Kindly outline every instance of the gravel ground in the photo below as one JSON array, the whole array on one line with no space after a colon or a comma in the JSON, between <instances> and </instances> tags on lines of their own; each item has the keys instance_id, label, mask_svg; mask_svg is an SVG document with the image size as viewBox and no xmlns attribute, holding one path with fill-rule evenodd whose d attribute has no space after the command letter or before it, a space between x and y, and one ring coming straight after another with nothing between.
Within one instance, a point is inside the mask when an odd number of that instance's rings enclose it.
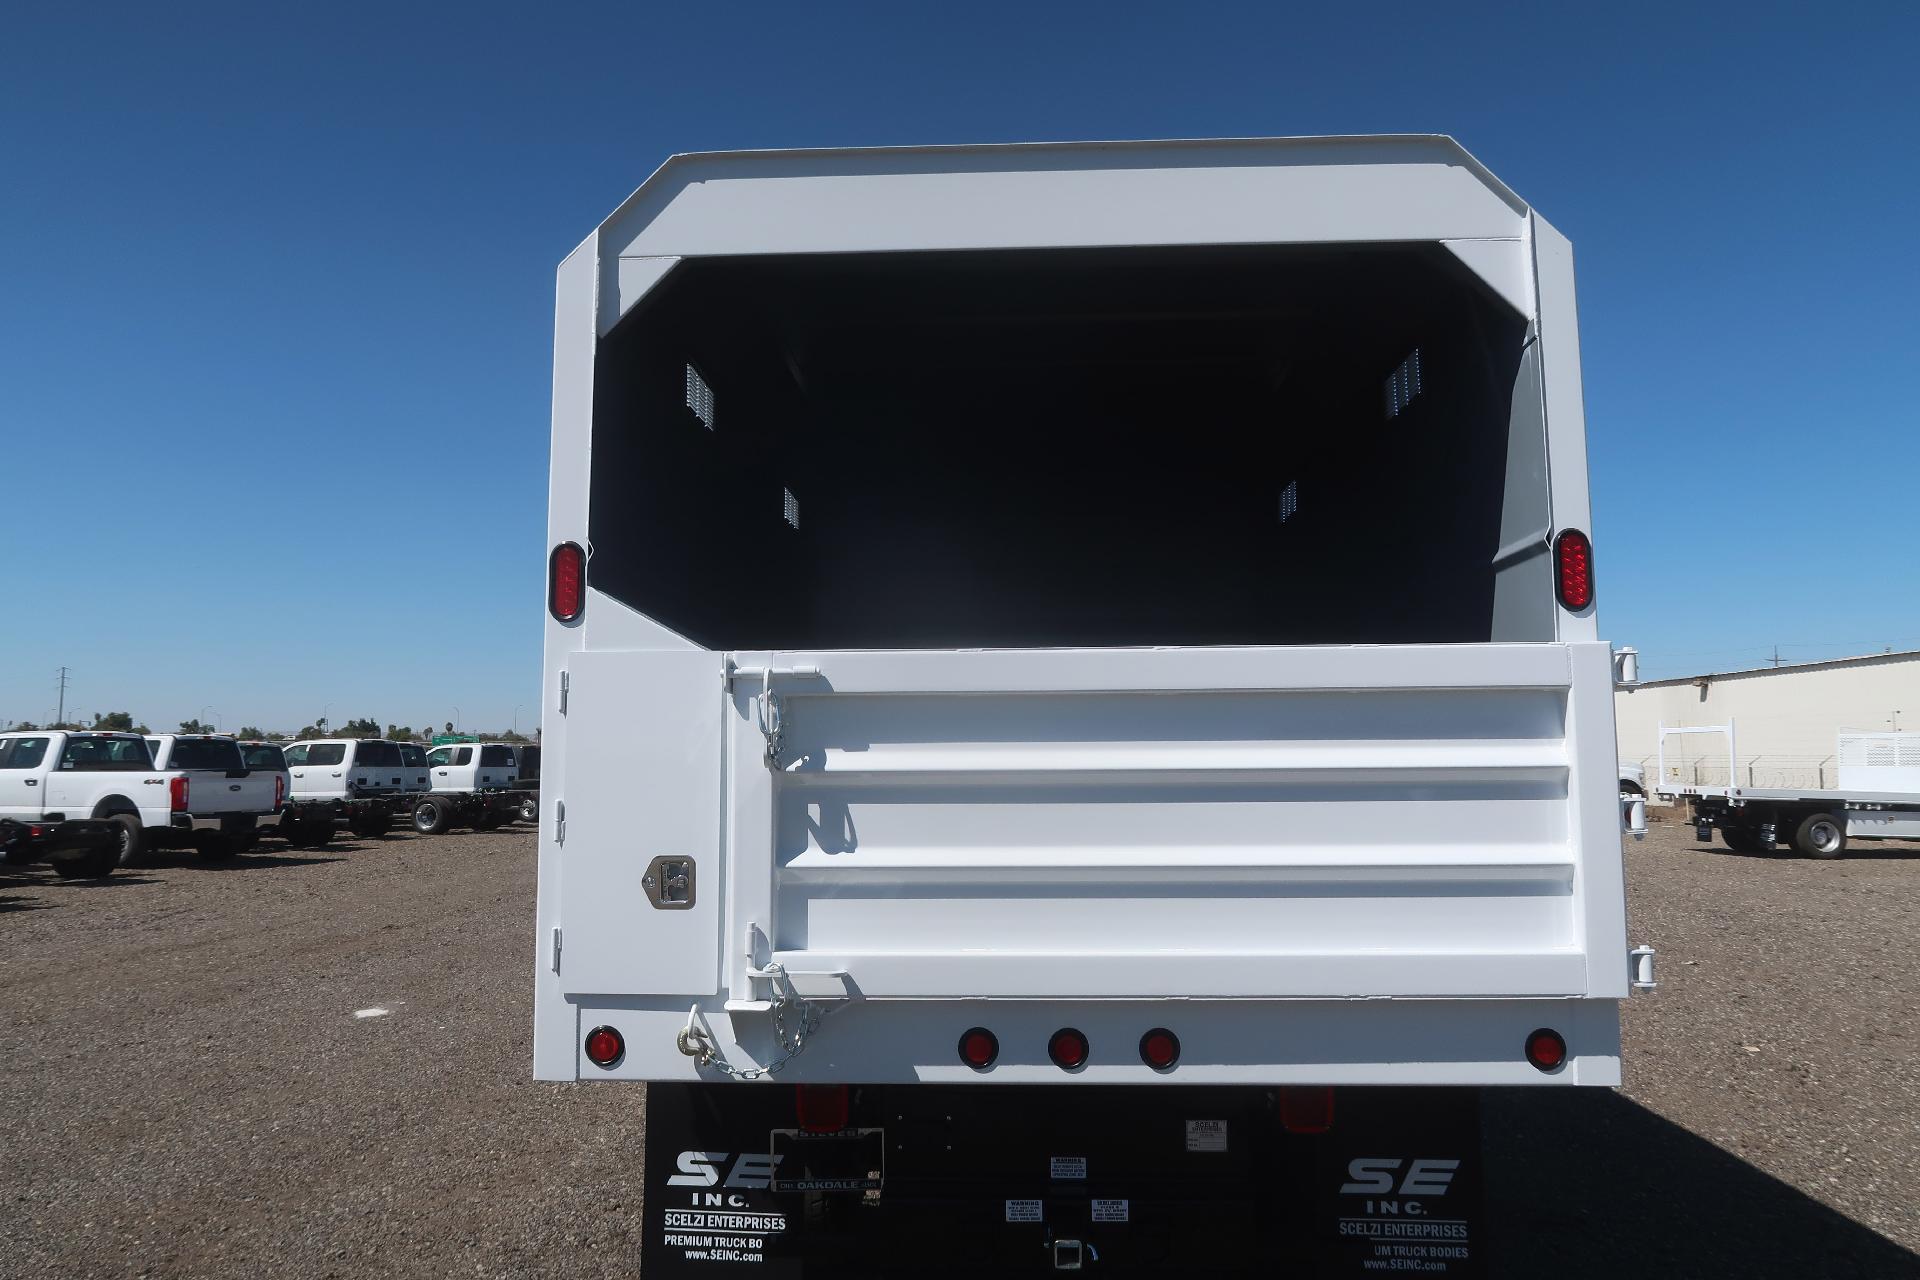
<instances>
[{"instance_id":1,"label":"gravel ground","mask_svg":"<svg viewBox=\"0 0 1920 1280\"><path fill-rule=\"evenodd\" d=\"M0 1146L0 1274L11 1276L633 1275L636 1265L642 1119L638 1090L541 1085L530 1081L533 835L512 830L341 843L310 854L265 853L215 867L184 857L90 886L58 881L42 868L0 871L0 1006L8 1111ZM1662 989L1629 1003L1625 1091L1497 1091L1487 1097L1494 1274L1585 1276L1920 1276L1920 1027L1920 846L1872 846L1841 864L1741 856L1694 845L1687 828L1659 827L1629 851L1634 939L1659 946Z\"/></svg>"}]
</instances>

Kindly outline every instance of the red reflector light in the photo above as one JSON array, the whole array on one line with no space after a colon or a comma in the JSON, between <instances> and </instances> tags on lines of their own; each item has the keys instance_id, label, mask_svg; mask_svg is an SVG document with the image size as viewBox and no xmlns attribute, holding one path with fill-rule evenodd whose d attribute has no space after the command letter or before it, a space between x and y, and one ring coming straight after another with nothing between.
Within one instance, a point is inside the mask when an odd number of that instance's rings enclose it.
<instances>
[{"instance_id":1,"label":"red reflector light","mask_svg":"<svg viewBox=\"0 0 1920 1280\"><path fill-rule=\"evenodd\" d=\"M1558 599L1564 608L1575 611L1585 609L1593 602L1594 592L1592 551L1590 541L1584 533L1573 529L1562 530L1556 541L1554 550Z\"/></svg>"},{"instance_id":2,"label":"red reflector light","mask_svg":"<svg viewBox=\"0 0 1920 1280\"><path fill-rule=\"evenodd\" d=\"M796 1115L799 1128L808 1133L826 1134L839 1132L847 1127L850 1108L850 1088L845 1085L796 1085Z\"/></svg>"},{"instance_id":3,"label":"red reflector light","mask_svg":"<svg viewBox=\"0 0 1920 1280\"><path fill-rule=\"evenodd\" d=\"M276 774L274 778L274 808L277 810L282 807L285 798L286 780L285 775Z\"/></svg>"},{"instance_id":4,"label":"red reflector light","mask_svg":"<svg viewBox=\"0 0 1920 1280\"><path fill-rule=\"evenodd\" d=\"M1065 1070L1075 1070L1085 1065L1090 1053L1089 1042L1084 1034L1075 1029L1064 1028L1054 1033L1049 1042L1048 1053L1054 1064Z\"/></svg>"},{"instance_id":5,"label":"red reflector light","mask_svg":"<svg viewBox=\"0 0 1920 1280\"><path fill-rule=\"evenodd\" d=\"M590 1061L601 1067L610 1067L620 1060L624 1053L624 1040L620 1033L610 1026L599 1026L590 1031L585 1040L585 1052Z\"/></svg>"},{"instance_id":6,"label":"red reflector light","mask_svg":"<svg viewBox=\"0 0 1920 1280\"><path fill-rule=\"evenodd\" d=\"M189 779L183 775L176 775L169 780L170 808L172 812L181 813L188 811L189 797Z\"/></svg>"},{"instance_id":7,"label":"red reflector light","mask_svg":"<svg viewBox=\"0 0 1920 1280\"><path fill-rule=\"evenodd\" d=\"M556 546L550 557L549 607L553 618L563 622L572 622L581 617L584 607L585 569L585 553L577 543L566 542Z\"/></svg>"},{"instance_id":8,"label":"red reflector light","mask_svg":"<svg viewBox=\"0 0 1920 1280\"><path fill-rule=\"evenodd\" d=\"M1156 1028L1144 1033L1139 1044L1140 1055L1144 1063L1153 1069L1162 1071L1170 1069L1177 1063L1180 1052L1180 1042L1174 1033L1164 1028Z\"/></svg>"},{"instance_id":9,"label":"red reflector light","mask_svg":"<svg viewBox=\"0 0 1920 1280\"><path fill-rule=\"evenodd\" d=\"M1551 1072L1563 1065L1567 1057L1567 1046L1563 1037L1553 1029L1542 1028L1532 1032L1526 1039L1525 1054L1531 1065L1544 1072Z\"/></svg>"},{"instance_id":10,"label":"red reflector light","mask_svg":"<svg viewBox=\"0 0 1920 1280\"><path fill-rule=\"evenodd\" d=\"M1280 1089L1279 1102L1280 1118L1286 1132L1298 1134L1316 1134L1328 1132L1333 1125L1334 1107L1334 1092L1331 1086L1288 1086Z\"/></svg>"},{"instance_id":11,"label":"red reflector light","mask_svg":"<svg viewBox=\"0 0 1920 1280\"><path fill-rule=\"evenodd\" d=\"M963 1033L959 1041L958 1050L961 1061L976 1071L984 1071L993 1065L997 1058L999 1046L995 1035L985 1028L975 1027Z\"/></svg>"}]
</instances>

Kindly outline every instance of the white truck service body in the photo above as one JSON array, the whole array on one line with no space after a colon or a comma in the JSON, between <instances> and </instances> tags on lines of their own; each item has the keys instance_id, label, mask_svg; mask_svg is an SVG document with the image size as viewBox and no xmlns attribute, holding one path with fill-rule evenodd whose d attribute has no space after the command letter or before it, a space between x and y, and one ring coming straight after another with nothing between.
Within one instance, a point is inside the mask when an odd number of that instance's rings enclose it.
<instances>
[{"instance_id":1,"label":"white truck service body","mask_svg":"<svg viewBox=\"0 0 1920 1280\"><path fill-rule=\"evenodd\" d=\"M427 760L431 770L431 790L440 793L466 792L507 787L518 780L517 759L513 745L506 743L478 742L442 745L428 752Z\"/></svg>"},{"instance_id":2,"label":"white truck service body","mask_svg":"<svg viewBox=\"0 0 1920 1280\"><path fill-rule=\"evenodd\" d=\"M1091 1104L1072 1084L1127 1085L1143 1115L1188 1106L1187 1143L1154 1167L1186 1179L1194 1153L1238 1150L1175 1085L1218 1086L1218 1113L1281 1086L1617 1085L1620 1000L1652 970L1627 947L1613 712L1616 660L1596 626L1573 265L1568 241L1451 139L1426 136L739 153L673 157L560 265L556 303L534 1056L539 1079L654 1080L649 1137L670 1172L648 1196L701 1182L703 1151L752 1152L781 1191L913 1186L928 1166L892 1140L850 1176L781 1183L810 1159L785 1140L847 1119L765 1121L785 1097L737 1081L854 1087L851 1136L927 1119L961 1143L1031 1085L1059 1101L1030 1111L1027 1129L1063 1133L1053 1178L1093 1177L1072 1144L1122 1140L1058 1127ZM1117 1265L1128 1229L1054 1198L1005 1202L1059 1269ZM645 1256L669 1275L704 1258L671 1213ZM755 1250L793 1241L797 1206L756 1202Z\"/></svg>"}]
</instances>

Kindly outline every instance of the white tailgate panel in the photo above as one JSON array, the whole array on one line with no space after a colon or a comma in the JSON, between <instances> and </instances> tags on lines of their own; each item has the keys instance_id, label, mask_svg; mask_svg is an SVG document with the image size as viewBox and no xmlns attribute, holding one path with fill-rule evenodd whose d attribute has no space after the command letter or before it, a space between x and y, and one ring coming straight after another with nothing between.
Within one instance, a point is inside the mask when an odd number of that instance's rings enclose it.
<instances>
[{"instance_id":1,"label":"white tailgate panel","mask_svg":"<svg viewBox=\"0 0 1920 1280\"><path fill-rule=\"evenodd\" d=\"M570 993L704 995L718 990L720 904L725 881L720 854L722 746L725 702L720 655L691 650L607 653L577 652L571 656L564 777L565 839L560 848L562 987ZM655 909L641 884L651 860L666 855L693 858L696 866L694 904L686 909Z\"/></svg>"}]
</instances>

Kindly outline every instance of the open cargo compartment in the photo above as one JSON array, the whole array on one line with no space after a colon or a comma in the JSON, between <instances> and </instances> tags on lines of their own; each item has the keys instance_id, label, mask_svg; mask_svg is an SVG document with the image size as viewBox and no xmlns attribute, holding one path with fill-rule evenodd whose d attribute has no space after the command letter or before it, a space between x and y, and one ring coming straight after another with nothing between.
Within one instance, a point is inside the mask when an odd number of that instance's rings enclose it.
<instances>
[{"instance_id":1,"label":"open cargo compartment","mask_svg":"<svg viewBox=\"0 0 1920 1280\"><path fill-rule=\"evenodd\" d=\"M1552 638L1551 594L1541 590L1497 612L1494 580L1503 545L1542 550L1546 531L1539 392L1523 318L1438 244L838 255L682 262L601 344L595 366L590 584L707 649L885 648L1470 642Z\"/></svg>"},{"instance_id":2,"label":"open cargo compartment","mask_svg":"<svg viewBox=\"0 0 1920 1280\"><path fill-rule=\"evenodd\" d=\"M1584 458L1565 243L1505 193L1464 241L1338 233L1251 243L889 246L888 252L739 250L797 235L753 204L752 157L738 186L684 177L636 200L563 272L552 539L587 546L585 616L549 625L553 822L543 826L538 1073L547 1078L706 1079L776 1067L799 1082L1617 1084L1619 1000L1628 986L1609 648L1555 598L1549 552L1557 527L1586 525ZM817 165L829 190L868 161L831 156L768 163L768 191L805 203L793 173ZM1073 1072L1048 1061L1048 1037L1063 1025L1086 1033L1093 1055ZM1150 1069L1135 1048L1155 1026L1179 1035L1177 1070ZM1566 1036L1567 1062L1536 1071L1522 1047L1541 1026ZM974 1025L1000 1038L991 1071L965 1066L954 1045ZM642 217L729 252L685 253L620 223ZM623 1057L594 1066L582 1038L603 1024L622 1031ZM683 200L710 202L699 224L674 222Z\"/></svg>"}]
</instances>

